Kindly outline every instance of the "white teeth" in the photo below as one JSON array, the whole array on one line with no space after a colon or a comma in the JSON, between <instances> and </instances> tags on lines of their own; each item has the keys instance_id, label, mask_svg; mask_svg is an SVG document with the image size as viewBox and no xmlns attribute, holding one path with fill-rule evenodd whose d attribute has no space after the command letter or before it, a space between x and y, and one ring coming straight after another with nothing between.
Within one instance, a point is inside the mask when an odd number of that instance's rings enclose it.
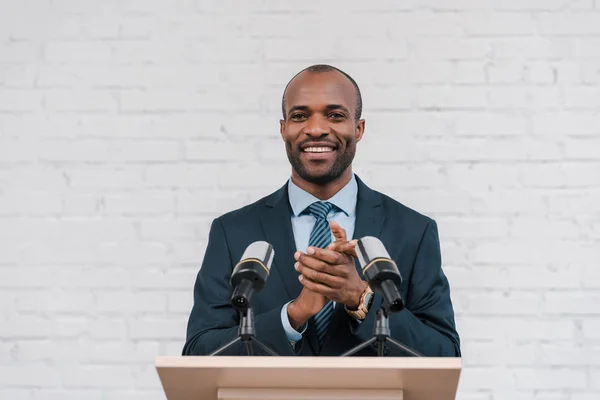
<instances>
[{"instance_id":1,"label":"white teeth","mask_svg":"<svg viewBox=\"0 0 600 400\"><path fill-rule=\"evenodd\" d=\"M333 149L328 147L309 147L304 149L304 152L318 153L323 152L329 152L333 151Z\"/></svg>"}]
</instances>

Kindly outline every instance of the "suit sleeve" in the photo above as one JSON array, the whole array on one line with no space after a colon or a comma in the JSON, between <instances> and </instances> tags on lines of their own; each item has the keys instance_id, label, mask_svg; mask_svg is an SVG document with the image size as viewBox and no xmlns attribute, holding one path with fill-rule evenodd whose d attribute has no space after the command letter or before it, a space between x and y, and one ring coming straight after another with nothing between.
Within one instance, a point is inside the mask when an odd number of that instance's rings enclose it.
<instances>
[{"instance_id":1,"label":"suit sleeve","mask_svg":"<svg viewBox=\"0 0 600 400\"><path fill-rule=\"evenodd\" d=\"M232 291L229 281L234 266L230 256L230 252L222 222L217 217L211 225L208 244L203 261L194 286L194 302L187 326L187 336L182 355L206 355L236 338L238 334L239 316L237 310L229 303ZM259 315L255 315L254 321L255 331L255 337L278 354L291 356L296 354L289 342L281 321L280 313L285 301L280 304L274 304L272 309ZM244 345L238 342L221 355L247 355ZM253 346L256 355L264 355L257 346Z\"/></svg>"},{"instance_id":2,"label":"suit sleeve","mask_svg":"<svg viewBox=\"0 0 600 400\"><path fill-rule=\"evenodd\" d=\"M455 327L454 314L450 296L450 289L448 281L441 267L441 254L436 222L431 220L426 227L420 242L414 262L413 271L405 298L405 309L398 313L392 314L389 319L392 338L397 340L426 356L435 357L461 357L459 337ZM369 312L363 323L358 326L355 333L362 342L371 338L375 320L376 309L381 305L381 297L377 295ZM390 346L390 355L403 356L407 354Z\"/></svg>"}]
</instances>

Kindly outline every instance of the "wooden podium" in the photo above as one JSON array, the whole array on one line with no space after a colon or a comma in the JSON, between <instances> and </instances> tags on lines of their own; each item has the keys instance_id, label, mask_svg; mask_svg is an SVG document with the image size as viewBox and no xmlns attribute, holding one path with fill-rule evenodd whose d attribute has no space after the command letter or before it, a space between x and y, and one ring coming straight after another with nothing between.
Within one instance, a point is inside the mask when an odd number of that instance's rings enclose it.
<instances>
[{"instance_id":1,"label":"wooden podium","mask_svg":"<svg viewBox=\"0 0 600 400\"><path fill-rule=\"evenodd\" d=\"M461 368L461 358L365 357L236 357L220 356L214 357L194 356L181 357L156 357L156 367L168 400L364 400L372 399L383 400L455 400Z\"/></svg>"}]
</instances>

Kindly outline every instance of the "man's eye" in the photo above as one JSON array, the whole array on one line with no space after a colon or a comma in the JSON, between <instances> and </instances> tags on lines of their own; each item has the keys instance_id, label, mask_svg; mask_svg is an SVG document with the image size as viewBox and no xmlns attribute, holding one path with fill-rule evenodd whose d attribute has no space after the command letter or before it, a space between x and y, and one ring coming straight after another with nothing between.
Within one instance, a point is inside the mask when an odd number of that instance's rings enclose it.
<instances>
[{"instance_id":1,"label":"man's eye","mask_svg":"<svg viewBox=\"0 0 600 400\"><path fill-rule=\"evenodd\" d=\"M345 118L345 115L341 113L333 113L329 114L329 117L335 119L341 119Z\"/></svg>"},{"instance_id":2,"label":"man's eye","mask_svg":"<svg viewBox=\"0 0 600 400\"><path fill-rule=\"evenodd\" d=\"M290 118L294 120L297 120L305 118L305 115L303 114L292 114L292 116Z\"/></svg>"}]
</instances>

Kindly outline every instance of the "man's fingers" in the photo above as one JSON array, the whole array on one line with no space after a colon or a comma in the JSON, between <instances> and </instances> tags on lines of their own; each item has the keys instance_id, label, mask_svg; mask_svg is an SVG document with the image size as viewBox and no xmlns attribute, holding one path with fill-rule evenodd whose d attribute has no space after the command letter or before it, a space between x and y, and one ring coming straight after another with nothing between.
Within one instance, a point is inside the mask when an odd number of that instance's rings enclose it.
<instances>
[{"instance_id":1,"label":"man's fingers","mask_svg":"<svg viewBox=\"0 0 600 400\"><path fill-rule=\"evenodd\" d=\"M336 240L337 241L347 242L346 234L346 231L336 222L331 220L330 224L330 228Z\"/></svg>"},{"instance_id":2,"label":"man's fingers","mask_svg":"<svg viewBox=\"0 0 600 400\"><path fill-rule=\"evenodd\" d=\"M339 287L341 283L340 280L341 278L334 276L318 271L312 269L305 266L300 266L299 271L305 277L316 283L319 283L330 288L334 289Z\"/></svg>"},{"instance_id":3,"label":"man's fingers","mask_svg":"<svg viewBox=\"0 0 600 400\"><path fill-rule=\"evenodd\" d=\"M324 249L314 247L310 247L306 250L308 255L323 261L329 264L333 265L337 265L342 264L347 261L343 255L338 252L328 248Z\"/></svg>"},{"instance_id":4,"label":"man's fingers","mask_svg":"<svg viewBox=\"0 0 600 400\"><path fill-rule=\"evenodd\" d=\"M320 259L310 255L299 252L296 252L297 256L295 257L299 264L303 265L315 270L325 272L327 272L333 267Z\"/></svg>"},{"instance_id":5,"label":"man's fingers","mask_svg":"<svg viewBox=\"0 0 600 400\"><path fill-rule=\"evenodd\" d=\"M354 257L358 257L356 252L356 248L357 240L354 240L350 242L336 244L336 246L331 250L334 250L340 253L342 253L353 256Z\"/></svg>"},{"instance_id":6,"label":"man's fingers","mask_svg":"<svg viewBox=\"0 0 600 400\"><path fill-rule=\"evenodd\" d=\"M299 280L304 287L309 290L316 293L323 295L327 297L331 296L334 290L320 283L315 282L303 275L299 275Z\"/></svg>"}]
</instances>

